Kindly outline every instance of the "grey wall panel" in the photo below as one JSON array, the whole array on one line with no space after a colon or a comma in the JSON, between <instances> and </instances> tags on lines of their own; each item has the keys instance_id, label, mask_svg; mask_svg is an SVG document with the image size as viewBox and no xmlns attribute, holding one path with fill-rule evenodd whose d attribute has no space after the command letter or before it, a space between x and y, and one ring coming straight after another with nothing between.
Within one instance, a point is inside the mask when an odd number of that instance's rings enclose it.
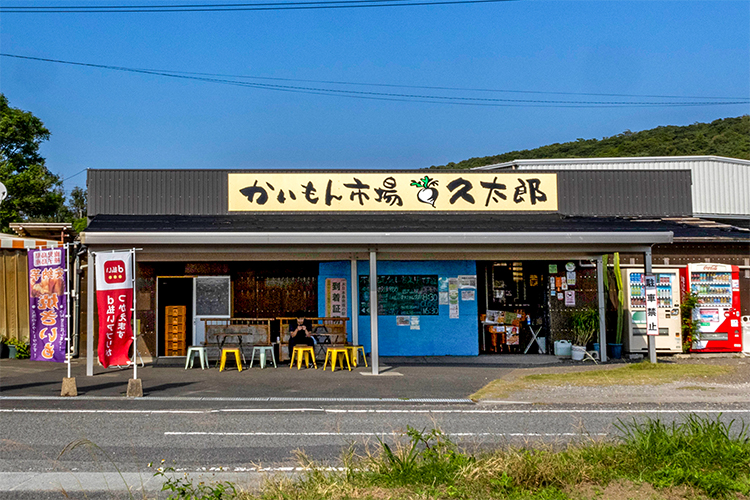
<instances>
[{"instance_id":1,"label":"grey wall panel","mask_svg":"<svg viewBox=\"0 0 750 500\"><path fill-rule=\"evenodd\" d=\"M89 196L88 215L107 214L140 215L152 214L157 215L210 215L225 214L227 210L227 171L223 170L88 170L88 188Z\"/></svg>"},{"instance_id":2,"label":"grey wall panel","mask_svg":"<svg viewBox=\"0 0 750 500\"><path fill-rule=\"evenodd\" d=\"M559 208L561 213L573 216L627 216L650 217L687 216L692 215L691 174L688 170L656 171L618 171L608 170L572 171L558 171L558 182Z\"/></svg>"}]
</instances>

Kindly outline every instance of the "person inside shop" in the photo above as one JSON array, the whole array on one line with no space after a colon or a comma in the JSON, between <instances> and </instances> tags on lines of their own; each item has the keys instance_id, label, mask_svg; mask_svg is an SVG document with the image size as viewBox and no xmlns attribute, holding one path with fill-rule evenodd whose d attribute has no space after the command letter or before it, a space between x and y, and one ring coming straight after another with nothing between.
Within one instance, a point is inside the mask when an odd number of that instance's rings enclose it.
<instances>
[{"instance_id":1,"label":"person inside shop","mask_svg":"<svg viewBox=\"0 0 750 500\"><path fill-rule=\"evenodd\" d=\"M301 345L314 346L315 342L314 338L312 336L312 324L311 320L307 319L302 311L298 311L295 315L297 319L291 322L289 328L289 333L290 335L288 349L290 359L292 356L293 350L296 345Z\"/></svg>"}]
</instances>

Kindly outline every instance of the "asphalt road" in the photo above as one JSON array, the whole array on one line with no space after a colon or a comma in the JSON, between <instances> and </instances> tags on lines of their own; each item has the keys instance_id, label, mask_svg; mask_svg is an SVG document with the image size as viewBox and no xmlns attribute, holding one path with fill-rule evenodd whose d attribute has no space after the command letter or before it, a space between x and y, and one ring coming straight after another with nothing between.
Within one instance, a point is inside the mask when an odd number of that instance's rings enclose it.
<instances>
[{"instance_id":1,"label":"asphalt road","mask_svg":"<svg viewBox=\"0 0 750 500\"><path fill-rule=\"evenodd\" d=\"M405 428L440 429L468 451L511 444L562 443L583 438L617 439L616 422L649 417L670 421L683 419L687 413L707 414L750 424L750 365L743 359L689 359L684 363L728 364L735 369L725 376L644 387L623 385L594 387L561 386L535 387L513 393L510 400L476 404L466 397L497 377L510 380L532 373L558 373L596 368L562 363L549 356L445 361L441 364L400 362L381 377L364 376L364 368L350 372L294 369L229 371L185 369L181 366L149 366L141 370L146 398L126 399L123 395L131 370L99 370L95 377L84 377L82 364L73 367L79 390L79 398L59 398L64 365L0 360L0 498L6 500L130 498L125 486L148 492L147 498L156 498L163 482L147 464L171 466L197 481L229 480L242 486L257 486L268 474L294 474L299 463L294 450L303 450L311 459L330 466L340 466L341 451L353 444L358 453L376 449L379 438L391 442L402 439Z\"/></svg>"},{"instance_id":2,"label":"asphalt road","mask_svg":"<svg viewBox=\"0 0 750 500\"><path fill-rule=\"evenodd\" d=\"M138 484L154 474L148 462L161 463L192 474L226 471L230 479L253 485L260 480L259 472L289 473L299 464L293 452L303 450L312 459L331 466L340 466L341 451L353 443L359 453L376 448L378 438L391 442L404 439L403 431L409 426L419 429L439 429L468 450L509 444L554 443L591 438L616 439L619 433L615 426L618 421L642 420L648 416L666 421L679 420L692 412L750 423L750 403L707 404L545 405L508 404L504 405L461 404L417 405L412 403L363 405L251 404L245 402L69 400L30 400L6 398L0 400L0 427L6 431L0 450L0 495L4 498L60 498L60 489L48 485L76 479L67 489L92 491L100 488L104 473L120 471L128 475L127 480ZM110 477L107 487L117 489L123 478ZM74 442L80 443L77 447L61 452ZM158 489L159 483L146 488Z\"/></svg>"}]
</instances>

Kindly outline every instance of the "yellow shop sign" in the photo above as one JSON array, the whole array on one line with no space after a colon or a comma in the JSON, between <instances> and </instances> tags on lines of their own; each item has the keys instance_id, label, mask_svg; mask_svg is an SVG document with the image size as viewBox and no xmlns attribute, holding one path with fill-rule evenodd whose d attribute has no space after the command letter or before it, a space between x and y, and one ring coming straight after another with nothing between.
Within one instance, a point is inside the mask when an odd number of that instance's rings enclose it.
<instances>
[{"instance_id":1,"label":"yellow shop sign","mask_svg":"<svg viewBox=\"0 0 750 500\"><path fill-rule=\"evenodd\" d=\"M497 172L432 172L428 171L413 173L389 172L340 172L330 173L301 171L278 173L228 173L228 208L229 212L284 211L487 211L558 211L557 178L555 173Z\"/></svg>"}]
</instances>

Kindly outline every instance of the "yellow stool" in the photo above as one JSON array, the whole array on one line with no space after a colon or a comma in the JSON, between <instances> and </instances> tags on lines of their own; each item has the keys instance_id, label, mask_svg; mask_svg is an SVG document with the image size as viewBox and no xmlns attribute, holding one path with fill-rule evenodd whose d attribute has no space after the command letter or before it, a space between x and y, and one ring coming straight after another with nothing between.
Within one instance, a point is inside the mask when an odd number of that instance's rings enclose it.
<instances>
[{"instance_id":1,"label":"yellow stool","mask_svg":"<svg viewBox=\"0 0 750 500\"><path fill-rule=\"evenodd\" d=\"M354 367L357 367L358 363L358 357L360 350L364 361L365 366L367 367L366 355L363 346L359 345L350 345L346 346L347 351L348 349L350 359Z\"/></svg>"},{"instance_id":2,"label":"yellow stool","mask_svg":"<svg viewBox=\"0 0 750 500\"><path fill-rule=\"evenodd\" d=\"M295 346L293 349L292 356L290 362L290 369L292 368L296 355L297 362L297 366L298 370L301 369L303 358L305 363L306 367L309 368L309 360L312 359L313 364L316 370L317 369L316 358L315 360L314 349L312 346Z\"/></svg>"},{"instance_id":3,"label":"yellow stool","mask_svg":"<svg viewBox=\"0 0 750 500\"><path fill-rule=\"evenodd\" d=\"M338 355L343 355L339 358L340 364L340 368L343 369L343 364L344 358L346 359L348 370L351 371L351 367L349 355L349 350L345 347L332 347L327 350L323 371L327 364L330 356L332 362L331 363L331 371L335 371L336 360Z\"/></svg>"},{"instance_id":4,"label":"yellow stool","mask_svg":"<svg viewBox=\"0 0 750 500\"><path fill-rule=\"evenodd\" d=\"M239 372L241 372L243 368L240 359L240 348L223 348L222 350L220 367L220 371L223 371L225 367L227 358L227 354L234 353L237 367Z\"/></svg>"}]
</instances>

